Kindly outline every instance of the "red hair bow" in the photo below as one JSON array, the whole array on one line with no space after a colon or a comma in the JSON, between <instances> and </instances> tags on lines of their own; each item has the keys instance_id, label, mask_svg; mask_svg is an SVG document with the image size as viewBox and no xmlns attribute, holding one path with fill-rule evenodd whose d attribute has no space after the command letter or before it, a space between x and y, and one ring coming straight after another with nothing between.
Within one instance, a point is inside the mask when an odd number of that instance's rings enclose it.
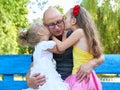
<instances>
[{"instance_id":1,"label":"red hair bow","mask_svg":"<svg viewBox=\"0 0 120 90\"><path fill-rule=\"evenodd\" d=\"M75 5L73 9L73 14L74 16L78 16L80 7L79 5Z\"/></svg>"}]
</instances>

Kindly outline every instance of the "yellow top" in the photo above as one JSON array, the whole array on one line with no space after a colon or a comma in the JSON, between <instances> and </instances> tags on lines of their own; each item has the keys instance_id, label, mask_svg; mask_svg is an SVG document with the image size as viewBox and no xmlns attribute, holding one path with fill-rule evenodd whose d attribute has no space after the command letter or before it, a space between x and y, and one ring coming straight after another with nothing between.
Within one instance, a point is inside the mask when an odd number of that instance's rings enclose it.
<instances>
[{"instance_id":1,"label":"yellow top","mask_svg":"<svg viewBox=\"0 0 120 90\"><path fill-rule=\"evenodd\" d=\"M73 69L72 74L75 74L80 66L81 65L85 63L86 63L93 58L93 55L88 52L81 50L80 51L80 47L79 49L75 44L73 47L73 67L74 65Z\"/></svg>"}]
</instances>

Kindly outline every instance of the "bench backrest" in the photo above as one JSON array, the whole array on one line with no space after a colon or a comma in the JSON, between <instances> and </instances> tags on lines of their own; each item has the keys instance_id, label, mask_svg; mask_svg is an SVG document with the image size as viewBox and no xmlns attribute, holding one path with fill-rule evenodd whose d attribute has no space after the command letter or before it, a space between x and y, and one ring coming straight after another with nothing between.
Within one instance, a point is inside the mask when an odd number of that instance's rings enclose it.
<instances>
[{"instance_id":1,"label":"bench backrest","mask_svg":"<svg viewBox=\"0 0 120 90\"><path fill-rule=\"evenodd\" d=\"M2 74L3 80L0 81L0 90L22 90L22 88L26 88L27 86L26 81L22 81L14 80L14 75L25 75L28 71L30 67L31 59L31 55L0 55L0 74Z\"/></svg>"},{"instance_id":2,"label":"bench backrest","mask_svg":"<svg viewBox=\"0 0 120 90\"><path fill-rule=\"evenodd\" d=\"M20 90L24 88L27 88L27 85L25 80L20 81L18 80L14 80L14 75L20 75L25 76L25 75L28 71L30 67L31 59L31 55L0 55L0 75L2 75L2 80L0 80L0 90ZM95 70L97 74L120 74L120 54L106 54L105 57L105 61L101 65L96 67ZM103 90L119 90L120 86L120 82L102 82Z\"/></svg>"},{"instance_id":3,"label":"bench backrest","mask_svg":"<svg viewBox=\"0 0 120 90\"><path fill-rule=\"evenodd\" d=\"M106 54L105 57L105 61L99 66L95 68L96 73L99 74L112 74L110 75L114 74L118 74L116 75L120 74L120 54ZM110 82L108 81L104 81L106 82L102 82L103 90L120 90L120 81L118 82L114 81ZM115 78L119 78L117 77L112 77Z\"/></svg>"}]
</instances>

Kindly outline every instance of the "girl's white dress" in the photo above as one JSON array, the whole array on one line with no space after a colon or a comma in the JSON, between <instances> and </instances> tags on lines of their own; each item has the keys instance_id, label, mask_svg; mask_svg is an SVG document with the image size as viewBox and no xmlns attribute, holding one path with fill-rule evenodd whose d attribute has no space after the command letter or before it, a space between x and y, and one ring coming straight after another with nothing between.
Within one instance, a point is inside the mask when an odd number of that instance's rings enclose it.
<instances>
[{"instance_id":1,"label":"girl's white dress","mask_svg":"<svg viewBox=\"0 0 120 90\"><path fill-rule=\"evenodd\" d=\"M56 70L56 64L54 59L53 58L53 54L51 52L47 51L47 49L51 49L57 44L53 41L43 41L39 43L35 46L35 50L33 54L33 67L31 69L30 78L33 74L38 73L39 73L46 76L46 83L42 86L40 86L36 89L31 88L23 89L24 90L69 90L69 88L67 84L67 83L64 82L61 78L60 74L58 74L58 72Z\"/></svg>"}]
</instances>

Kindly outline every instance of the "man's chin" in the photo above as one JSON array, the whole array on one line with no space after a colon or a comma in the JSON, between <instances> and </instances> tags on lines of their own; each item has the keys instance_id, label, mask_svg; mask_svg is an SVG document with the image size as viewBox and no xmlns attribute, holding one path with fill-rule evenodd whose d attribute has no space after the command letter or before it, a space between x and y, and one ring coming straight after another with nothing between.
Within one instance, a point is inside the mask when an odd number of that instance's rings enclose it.
<instances>
[{"instance_id":1,"label":"man's chin","mask_svg":"<svg viewBox=\"0 0 120 90\"><path fill-rule=\"evenodd\" d=\"M60 32L58 32L54 35L57 37L62 35L64 33Z\"/></svg>"}]
</instances>

